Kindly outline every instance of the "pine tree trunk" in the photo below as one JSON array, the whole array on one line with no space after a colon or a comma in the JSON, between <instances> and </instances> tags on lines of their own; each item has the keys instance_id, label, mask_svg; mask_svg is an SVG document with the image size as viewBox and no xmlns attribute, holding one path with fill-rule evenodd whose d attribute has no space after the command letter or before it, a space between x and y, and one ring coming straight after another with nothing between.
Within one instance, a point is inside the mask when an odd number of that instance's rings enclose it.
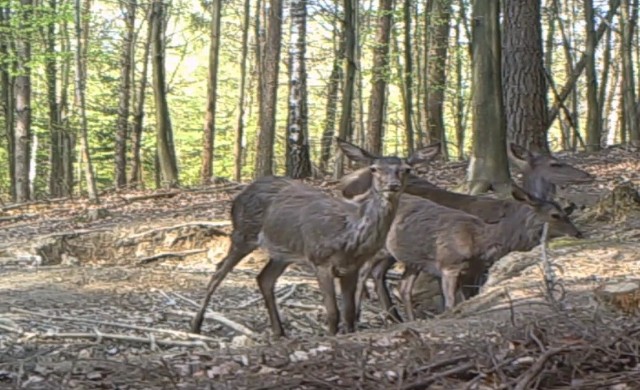
<instances>
[{"instance_id":1,"label":"pine tree trunk","mask_svg":"<svg viewBox=\"0 0 640 390\"><path fill-rule=\"evenodd\" d=\"M595 57L596 45L595 36L594 17L593 0L584 0L585 28L586 43L585 44L586 74L587 100L587 116L586 143L587 151L596 151L600 150L601 134L601 126L600 113L598 101L598 90Z\"/></svg>"},{"instance_id":2,"label":"pine tree trunk","mask_svg":"<svg viewBox=\"0 0 640 390\"><path fill-rule=\"evenodd\" d=\"M213 0L211 4L212 19L210 29L209 72L209 76L207 82L207 99L203 139L203 144L202 163L200 175L202 184L206 184L211 182L214 176L213 168L216 118L216 111L218 76L219 53L220 41L220 31L222 0Z\"/></svg>"},{"instance_id":3,"label":"pine tree trunk","mask_svg":"<svg viewBox=\"0 0 640 390\"><path fill-rule=\"evenodd\" d=\"M624 114L629 143L635 146L640 146L640 130L638 127L638 120L636 112L635 80L635 76L633 68L633 32L636 22L632 16L632 9L631 0L621 0L621 12L620 19L622 26L622 48L621 52L622 58L622 77L624 108Z\"/></svg>"},{"instance_id":4,"label":"pine tree trunk","mask_svg":"<svg viewBox=\"0 0 640 390\"><path fill-rule=\"evenodd\" d=\"M127 168L127 143L129 123L131 88L131 70L135 47L134 32L137 5L135 0L127 0L120 3L124 15L125 29L123 36L120 58L120 75L119 98L117 120L117 127L115 141L115 182L116 188L122 188L126 186L127 182L126 170Z\"/></svg>"},{"instance_id":5,"label":"pine tree trunk","mask_svg":"<svg viewBox=\"0 0 640 390\"><path fill-rule=\"evenodd\" d=\"M603 50L602 71L600 78L601 81L598 93L598 108L601 127L601 143L606 146L610 144L608 140L608 134L605 133L605 129L607 129L609 121L608 115L605 115L605 103L607 96L608 85L610 73L611 59L611 45L612 31L611 29L607 29L605 40L605 46Z\"/></svg>"},{"instance_id":6,"label":"pine tree trunk","mask_svg":"<svg viewBox=\"0 0 640 390\"><path fill-rule=\"evenodd\" d=\"M283 7L282 0L270 0L270 5L268 10L267 31L264 50L261 54L262 62L261 71L259 72L261 93L260 98L259 125L258 147L256 159L255 172L256 177L273 175L273 159L277 105L277 96L282 30L282 17Z\"/></svg>"},{"instance_id":7,"label":"pine tree trunk","mask_svg":"<svg viewBox=\"0 0 640 390\"><path fill-rule=\"evenodd\" d=\"M69 90L72 84L71 77L71 70L73 66L73 61L70 56L66 56L61 63L60 75L60 94L57 106L59 110L61 131L61 161L62 169L62 196L72 196L74 188L74 168L76 141L74 134L69 128L69 119L72 114L69 105ZM65 20L60 30L62 35L61 44L61 51L66 52L71 52L71 40L67 21Z\"/></svg>"},{"instance_id":8,"label":"pine tree trunk","mask_svg":"<svg viewBox=\"0 0 640 390\"><path fill-rule=\"evenodd\" d=\"M470 193L475 194L483 192L491 188L495 191L502 192L511 186L506 153L506 128L502 101L503 97L501 85L501 47L499 17L500 8L498 2L475 0L473 4L473 71L472 80L474 89L473 100L473 148L469 168L469 175Z\"/></svg>"},{"instance_id":9,"label":"pine tree trunk","mask_svg":"<svg viewBox=\"0 0 640 390\"><path fill-rule=\"evenodd\" d=\"M307 104L307 79L305 58L306 48L306 0L290 0L290 9L291 26L290 33L290 54L289 107L287 126L287 154L286 159L287 175L297 179L311 176L311 165L308 141L308 134L307 117L308 113Z\"/></svg>"},{"instance_id":10,"label":"pine tree trunk","mask_svg":"<svg viewBox=\"0 0 640 390\"><path fill-rule=\"evenodd\" d=\"M245 96L248 50L248 36L250 20L250 10L251 0L244 0L244 7L242 31L242 43L240 66L240 82L239 89L238 112L234 148L234 178L236 182L240 182L242 177L242 168L244 129L245 103Z\"/></svg>"},{"instance_id":11,"label":"pine tree trunk","mask_svg":"<svg viewBox=\"0 0 640 390\"><path fill-rule=\"evenodd\" d=\"M413 154L414 148L413 119L413 66L411 29L412 25L412 0L404 0L403 9L404 33L404 74L403 81L404 101L403 108L405 131L405 136L407 148L407 155Z\"/></svg>"},{"instance_id":12,"label":"pine tree trunk","mask_svg":"<svg viewBox=\"0 0 640 390\"><path fill-rule=\"evenodd\" d=\"M152 52L153 86L156 111L156 128L158 157L163 187L175 187L179 185L178 171L172 132L172 127L166 93L165 66L165 47L164 43L165 37L165 6L161 0L154 0L152 4L153 9L152 38Z\"/></svg>"},{"instance_id":13,"label":"pine tree trunk","mask_svg":"<svg viewBox=\"0 0 640 390\"><path fill-rule=\"evenodd\" d=\"M95 203L99 203L99 201L88 140L88 125L86 111L85 91L86 79L86 57L89 33L87 23L81 24L81 16L88 17L90 4L88 0L83 10L79 0L75 0L75 19L76 41L75 59L76 63L75 92L75 104L80 116L80 140L81 154L84 161L84 170L88 194L90 200Z\"/></svg>"},{"instance_id":14,"label":"pine tree trunk","mask_svg":"<svg viewBox=\"0 0 640 390\"><path fill-rule=\"evenodd\" d=\"M547 90L542 45L542 35L540 5L540 0L504 1L503 34L503 87L508 138L513 142L531 150L548 152L547 133L547 103L546 94Z\"/></svg>"},{"instance_id":15,"label":"pine tree trunk","mask_svg":"<svg viewBox=\"0 0 640 390\"><path fill-rule=\"evenodd\" d=\"M0 64L0 86L2 93L2 99L4 122L4 130L7 140L7 149L9 160L10 192L12 201L15 201L16 197L15 189L16 189L15 181L16 177L15 172L15 161L14 114L14 80L11 74L11 65L5 62ZM0 58L9 58L9 40L4 38L0 40ZM4 25L9 22L10 9L0 5L0 24Z\"/></svg>"},{"instance_id":16,"label":"pine tree trunk","mask_svg":"<svg viewBox=\"0 0 640 390\"><path fill-rule=\"evenodd\" d=\"M14 138L15 142L14 157L15 180L16 186L16 202L25 202L31 199L29 178L31 150L31 122L32 118L31 105L31 71L30 67L31 55L31 39L27 31L32 27L28 24L31 19L33 2L29 0L20 0L21 9L18 15L21 27L16 43L17 65L17 74L15 78L15 103L16 117Z\"/></svg>"}]
</instances>

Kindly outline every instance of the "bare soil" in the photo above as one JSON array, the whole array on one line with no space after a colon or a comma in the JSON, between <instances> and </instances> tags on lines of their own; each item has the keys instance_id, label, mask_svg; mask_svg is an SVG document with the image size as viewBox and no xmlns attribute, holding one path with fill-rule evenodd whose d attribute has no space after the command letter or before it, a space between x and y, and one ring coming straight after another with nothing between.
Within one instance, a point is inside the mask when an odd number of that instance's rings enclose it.
<instances>
[{"instance_id":1,"label":"bare soil","mask_svg":"<svg viewBox=\"0 0 640 390\"><path fill-rule=\"evenodd\" d=\"M358 333L331 337L325 334L325 314L315 280L307 267L291 267L278 282L277 292L288 339L271 340L269 324L255 280L265 258L259 251L247 257L222 285L214 298L201 335L189 334L189 323L202 297L214 265L224 256L228 244L230 200L243 186L230 184L187 190L104 194L101 206L90 205L84 200L56 200L3 208L0 217L0 388L53 389L150 389L382 388L555 389L640 389L640 316L632 310L623 310L596 294L602 286L640 279L640 207L627 190L611 191L619 185L637 189L640 184L640 162L635 151L614 148L595 154L565 156L572 163L598 176L594 184L568 187L563 195L586 208L576 212L576 224L588 235L584 240L558 239L550 242L545 252L556 275L545 285L541 245L529 252L512 253L495 264L481 294L457 306L452 312L410 323L392 324L383 319L376 299L366 301ZM437 163L424 175L439 185L454 188L463 181L465 165L460 163ZM629 307L640 305L640 295L633 291L621 301ZM433 291L419 295L424 307L437 298ZM330 192L332 182L314 183ZM397 272L390 279L395 287Z\"/></svg>"}]
</instances>

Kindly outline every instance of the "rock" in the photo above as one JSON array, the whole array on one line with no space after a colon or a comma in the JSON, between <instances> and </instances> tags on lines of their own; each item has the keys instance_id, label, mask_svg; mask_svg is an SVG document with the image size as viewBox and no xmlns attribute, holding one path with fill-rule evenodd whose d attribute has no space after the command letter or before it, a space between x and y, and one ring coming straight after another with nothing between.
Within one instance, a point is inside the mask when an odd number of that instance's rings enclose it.
<instances>
[{"instance_id":1,"label":"rock","mask_svg":"<svg viewBox=\"0 0 640 390\"><path fill-rule=\"evenodd\" d=\"M624 280L626 281L604 283L597 288L594 293L597 300L613 310L620 311L629 315L636 315L640 313L640 280Z\"/></svg>"}]
</instances>

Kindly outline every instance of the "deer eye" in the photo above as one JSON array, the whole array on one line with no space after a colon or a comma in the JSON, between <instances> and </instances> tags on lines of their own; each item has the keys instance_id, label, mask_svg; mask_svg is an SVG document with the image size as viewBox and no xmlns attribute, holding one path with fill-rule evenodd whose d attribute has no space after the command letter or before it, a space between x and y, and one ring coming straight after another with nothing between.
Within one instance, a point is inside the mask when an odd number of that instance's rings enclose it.
<instances>
[{"instance_id":1,"label":"deer eye","mask_svg":"<svg viewBox=\"0 0 640 390\"><path fill-rule=\"evenodd\" d=\"M372 166L371 168L370 166L370 171L373 173L377 172L377 167Z\"/></svg>"},{"instance_id":2,"label":"deer eye","mask_svg":"<svg viewBox=\"0 0 640 390\"><path fill-rule=\"evenodd\" d=\"M553 163L552 164L551 162L550 167L558 168L563 166L563 164L555 162Z\"/></svg>"},{"instance_id":3,"label":"deer eye","mask_svg":"<svg viewBox=\"0 0 640 390\"><path fill-rule=\"evenodd\" d=\"M558 220L562 218L561 217L560 214L554 214L556 213L552 214L551 213L551 218L554 219Z\"/></svg>"},{"instance_id":4,"label":"deer eye","mask_svg":"<svg viewBox=\"0 0 640 390\"><path fill-rule=\"evenodd\" d=\"M410 174L412 170L412 168L408 167L410 168L405 168L404 171L406 174Z\"/></svg>"}]
</instances>

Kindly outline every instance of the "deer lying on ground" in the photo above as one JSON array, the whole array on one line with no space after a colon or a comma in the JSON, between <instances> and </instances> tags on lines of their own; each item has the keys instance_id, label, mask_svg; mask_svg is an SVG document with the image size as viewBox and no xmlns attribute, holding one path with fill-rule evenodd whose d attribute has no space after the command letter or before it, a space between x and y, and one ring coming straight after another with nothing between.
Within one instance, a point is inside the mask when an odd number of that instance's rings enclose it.
<instances>
[{"instance_id":1,"label":"deer lying on ground","mask_svg":"<svg viewBox=\"0 0 640 390\"><path fill-rule=\"evenodd\" d=\"M359 268L384 246L385 239L395 215L400 195L403 191L412 166L427 160L437 153L438 148L428 147L417 152L407 160L394 157L385 157L369 159L362 155L361 161L368 161L369 166L344 177L343 181L359 181L359 176L366 175L370 184L366 190L349 200L333 197L314 188L286 178L272 177L261 178L249 185L234 199L232 209L233 233L231 237L232 242L227 254L212 277L203 303L192 324L192 330L196 333L200 331L204 313L212 295L225 277L245 256L260 246L269 252L269 261L257 278L259 286L267 307L274 336L283 336L284 332L277 309L273 289L277 280L289 265L297 261L314 265L328 315L329 333L336 334L338 330L339 316L336 302L333 278L339 277L343 298L345 330L349 332L355 331L355 294Z\"/></svg>"},{"instance_id":2,"label":"deer lying on ground","mask_svg":"<svg viewBox=\"0 0 640 390\"><path fill-rule=\"evenodd\" d=\"M372 267L378 295L383 306L394 320L400 321L400 316L392 306L385 279L386 272L395 262L395 257L406 264L422 258L425 267L435 270L436 275L443 276L442 282L446 283L441 268L449 261L456 264L481 265L479 269L484 269L484 263L493 261L512 251L520 250L524 251L529 250L538 244L544 223L548 222L559 235L582 236L581 232L575 227L566 214L556 203L537 199L514 184L512 194L518 201L510 200L503 200L459 194L437 188L425 180L415 177L410 177L405 193L421 196L426 201L419 203L425 209L420 214L423 222L413 227L413 231L398 240L394 240L405 245L395 245L395 251L390 248L394 243L387 240L387 249L394 257L379 254L362 268L357 291L358 306L364 290L364 284ZM459 253L450 255L453 259L425 258L429 253L433 253L438 248L433 237L450 237L453 242L467 242L464 256ZM401 294L404 300L409 302L407 308L408 315L413 319L413 313L410 304L410 294L417 274L415 265L405 276L407 280L401 288ZM370 179L364 175L357 178L363 182L351 181L342 186L343 195L347 198L355 196ZM345 153L350 159L358 161L359 155L371 158L372 155L352 144L339 140L339 147L347 146ZM471 254L481 252L489 243L501 247L490 256L485 255L475 259ZM452 305L450 278L443 289L448 307ZM402 200L397 220L401 220L408 209ZM483 229L492 232L488 243L480 233ZM469 226L483 226L474 234L468 233ZM419 242L427 242L421 247L426 248L422 253L415 245ZM480 221L470 222L472 214L479 217ZM400 225L393 223L392 232L396 231ZM410 259L395 256L400 254L410 256ZM460 231L466 232L462 237L458 235ZM469 277L479 276L471 272ZM414 254L404 252L412 249ZM450 242L442 241L447 245L452 246Z\"/></svg>"}]
</instances>

